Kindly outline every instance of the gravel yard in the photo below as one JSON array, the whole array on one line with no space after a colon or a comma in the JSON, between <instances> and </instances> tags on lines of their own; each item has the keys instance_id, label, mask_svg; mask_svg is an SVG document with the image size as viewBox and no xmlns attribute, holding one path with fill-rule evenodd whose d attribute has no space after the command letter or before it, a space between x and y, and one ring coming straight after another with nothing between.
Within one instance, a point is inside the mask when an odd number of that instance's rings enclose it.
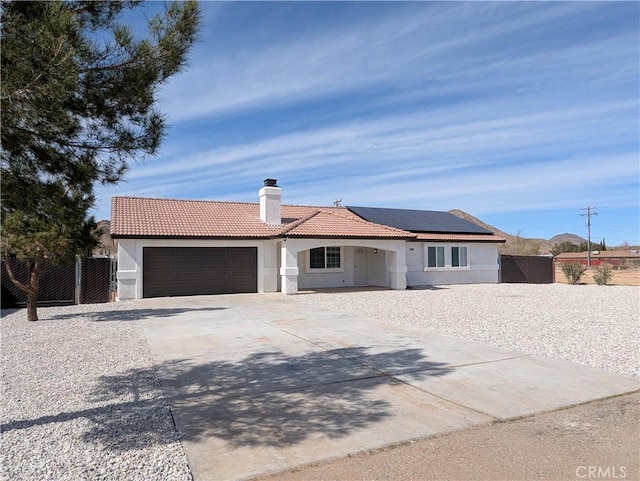
<instances>
[{"instance_id":1,"label":"gravel yard","mask_svg":"<svg viewBox=\"0 0 640 481\"><path fill-rule=\"evenodd\" d=\"M42 322L28 323L24 311L4 311L1 322L2 442L0 477L7 480L190 480L191 473L155 372L143 332L137 321L135 304L128 302L38 309ZM514 350L566 360L616 372L638 376L640 327L639 312L639 287L501 284L490 285L444 286L403 291L365 290L307 293L291 297L295 301L482 342Z\"/></svg>"},{"instance_id":2,"label":"gravel yard","mask_svg":"<svg viewBox=\"0 0 640 481\"><path fill-rule=\"evenodd\" d=\"M119 303L48 308L38 309L42 322L28 323L24 311L3 311L2 326L2 400L0 413L2 422L2 446L0 477L7 480L191 480L191 475L183 449L177 438L170 412L153 369L145 337L135 321L136 313L131 303Z\"/></svg>"},{"instance_id":3,"label":"gravel yard","mask_svg":"<svg viewBox=\"0 0 640 481\"><path fill-rule=\"evenodd\" d=\"M640 287L629 286L498 284L436 286L403 291L371 290L308 292L294 297L300 302L445 334L509 349L577 363L627 375L640 376Z\"/></svg>"}]
</instances>

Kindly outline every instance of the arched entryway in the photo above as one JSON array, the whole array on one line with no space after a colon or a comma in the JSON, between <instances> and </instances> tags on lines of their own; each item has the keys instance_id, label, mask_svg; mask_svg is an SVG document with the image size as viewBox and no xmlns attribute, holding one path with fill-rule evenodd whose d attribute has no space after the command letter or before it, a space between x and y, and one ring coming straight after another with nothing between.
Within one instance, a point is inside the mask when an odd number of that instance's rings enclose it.
<instances>
[{"instance_id":1,"label":"arched entryway","mask_svg":"<svg viewBox=\"0 0 640 481\"><path fill-rule=\"evenodd\" d=\"M300 289L370 286L388 287L394 289L406 289L406 258L404 241L393 240L345 239L304 239L288 238L282 242L280 275L281 273L281 292L288 294L296 293Z\"/></svg>"}]
</instances>

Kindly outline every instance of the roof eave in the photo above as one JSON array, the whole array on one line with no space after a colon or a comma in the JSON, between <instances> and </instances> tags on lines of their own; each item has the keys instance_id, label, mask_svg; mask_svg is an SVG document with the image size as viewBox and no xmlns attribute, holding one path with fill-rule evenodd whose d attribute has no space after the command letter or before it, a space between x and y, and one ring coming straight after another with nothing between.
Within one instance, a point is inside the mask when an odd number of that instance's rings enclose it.
<instances>
[{"instance_id":1,"label":"roof eave","mask_svg":"<svg viewBox=\"0 0 640 481\"><path fill-rule=\"evenodd\" d=\"M187 240L191 239L206 240L266 240L279 237L277 236L270 235L258 236L200 236L156 235L141 235L137 234L133 235L110 234L113 239L170 239Z\"/></svg>"},{"instance_id":2,"label":"roof eave","mask_svg":"<svg viewBox=\"0 0 640 481\"><path fill-rule=\"evenodd\" d=\"M325 235L312 235L290 234L284 234L280 236L283 238L318 239L348 239L371 240L414 240L414 237L402 236L369 236L347 235L337 235L333 234Z\"/></svg>"},{"instance_id":3,"label":"roof eave","mask_svg":"<svg viewBox=\"0 0 640 481\"><path fill-rule=\"evenodd\" d=\"M447 240L449 239L445 239L431 238L433 239L425 238L416 238L411 241L420 242L454 242L477 243L499 243L501 244L506 243L506 239L500 238L502 239L453 239Z\"/></svg>"}]
</instances>

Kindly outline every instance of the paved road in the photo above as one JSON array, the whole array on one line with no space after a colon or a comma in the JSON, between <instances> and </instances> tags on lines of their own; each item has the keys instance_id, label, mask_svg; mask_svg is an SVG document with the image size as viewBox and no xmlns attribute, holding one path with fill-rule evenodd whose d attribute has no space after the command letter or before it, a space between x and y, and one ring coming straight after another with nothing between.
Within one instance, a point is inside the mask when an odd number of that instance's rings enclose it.
<instances>
[{"instance_id":1,"label":"paved road","mask_svg":"<svg viewBox=\"0 0 640 481\"><path fill-rule=\"evenodd\" d=\"M143 328L196 481L250 478L412 440L520 417L636 390L638 379L585 367L362 318L306 306L276 294L150 299L138 301Z\"/></svg>"}]
</instances>

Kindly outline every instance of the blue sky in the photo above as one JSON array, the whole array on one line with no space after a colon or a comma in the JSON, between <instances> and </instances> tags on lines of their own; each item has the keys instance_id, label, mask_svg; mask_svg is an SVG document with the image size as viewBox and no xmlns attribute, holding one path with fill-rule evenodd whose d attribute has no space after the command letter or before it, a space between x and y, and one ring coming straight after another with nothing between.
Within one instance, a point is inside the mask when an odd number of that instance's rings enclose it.
<instances>
[{"instance_id":1,"label":"blue sky","mask_svg":"<svg viewBox=\"0 0 640 481\"><path fill-rule=\"evenodd\" d=\"M342 204L434 210L462 209L509 233L548 238L565 231L587 236L585 219L580 216L580 207L595 206L599 216L592 218L592 240L606 239L608 245L640 243L640 127L639 122L640 4L635 2L304 2L203 2L204 24L201 39L190 55L190 67L161 89L159 105L172 127L158 157L132 164L125 183L99 188L95 216L109 218L110 197L120 195L255 202L263 179L276 177L283 190L283 203L327 206L342 198ZM161 4L144 4L138 15L151 15Z\"/></svg>"}]
</instances>

